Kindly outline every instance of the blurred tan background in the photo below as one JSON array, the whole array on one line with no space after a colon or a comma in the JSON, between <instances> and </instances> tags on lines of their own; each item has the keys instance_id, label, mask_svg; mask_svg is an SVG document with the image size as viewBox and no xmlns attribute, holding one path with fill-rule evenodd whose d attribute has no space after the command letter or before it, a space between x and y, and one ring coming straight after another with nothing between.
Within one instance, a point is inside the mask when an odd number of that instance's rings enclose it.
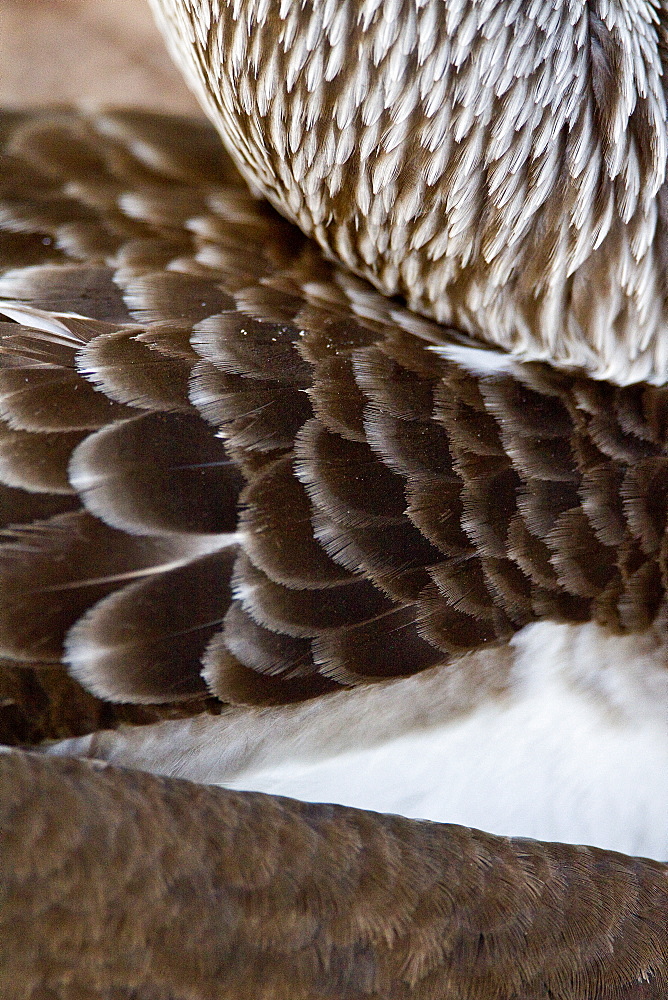
<instances>
[{"instance_id":1,"label":"blurred tan background","mask_svg":"<svg viewBox=\"0 0 668 1000\"><path fill-rule=\"evenodd\" d=\"M88 98L117 104L138 105L155 109L197 113L197 105L171 63L154 23L146 0L0 0L0 105L23 106L50 103L74 102Z\"/></svg>"}]
</instances>

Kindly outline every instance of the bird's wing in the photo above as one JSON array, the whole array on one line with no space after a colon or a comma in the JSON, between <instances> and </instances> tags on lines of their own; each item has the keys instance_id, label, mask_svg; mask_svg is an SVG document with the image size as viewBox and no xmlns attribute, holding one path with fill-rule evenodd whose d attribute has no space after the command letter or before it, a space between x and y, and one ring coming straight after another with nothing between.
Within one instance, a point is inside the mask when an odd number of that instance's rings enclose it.
<instances>
[{"instance_id":1,"label":"bird's wing","mask_svg":"<svg viewBox=\"0 0 668 1000\"><path fill-rule=\"evenodd\" d=\"M39 997L157 1000L244 1000L251 996L290 1000L451 1000L538 1000L650 1000L666 996L668 879L665 865L594 849L500 838L462 828L248 793L241 794L91 763L9 751L0 755L0 820L3 872L0 888L0 989L5 1000Z\"/></svg>"},{"instance_id":2,"label":"bird's wing","mask_svg":"<svg viewBox=\"0 0 668 1000\"><path fill-rule=\"evenodd\" d=\"M0 561L0 642L5 740L24 740L217 707L218 701L287 702L364 681L404 675L507 640L526 624L546 618L570 623L593 620L618 633L649 627L664 607L667 390L641 385L621 389L472 347L453 332L448 358L428 349L445 334L325 260L319 250L246 191L207 126L142 113L4 115L0 215L0 293L4 315L0 388L0 484L4 525Z\"/></svg>"}]
</instances>

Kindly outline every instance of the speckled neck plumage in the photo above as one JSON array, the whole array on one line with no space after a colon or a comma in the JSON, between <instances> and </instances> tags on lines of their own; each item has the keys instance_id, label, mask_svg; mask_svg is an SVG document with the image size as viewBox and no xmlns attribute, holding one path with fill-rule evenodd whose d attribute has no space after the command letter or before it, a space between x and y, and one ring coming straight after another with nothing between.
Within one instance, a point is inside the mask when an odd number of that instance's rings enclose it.
<instances>
[{"instance_id":1,"label":"speckled neck plumage","mask_svg":"<svg viewBox=\"0 0 668 1000\"><path fill-rule=\"evenodd\" d=\"M151 0L172 51L249 183L332 254L388 294L400 293L413 309L531 359L547 359L620 382L665 380L668 375L668 311L665 280L666 99L662 80L666 19L664 5L652 0L559 0L489 0L477 3L455 0L314 0L306 5L278 0Z\"/></svg>"}]
</instances>

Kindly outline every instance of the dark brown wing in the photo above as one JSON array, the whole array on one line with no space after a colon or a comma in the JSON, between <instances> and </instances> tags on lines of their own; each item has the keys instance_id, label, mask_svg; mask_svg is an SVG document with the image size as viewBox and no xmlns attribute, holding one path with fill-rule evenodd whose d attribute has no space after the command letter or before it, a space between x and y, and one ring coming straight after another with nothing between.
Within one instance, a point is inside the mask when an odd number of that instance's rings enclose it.
<instances>
[{"instance_id":1,"label":"dark brown wing","mask_svg":"<svg viewBox=\"0 0 668 1000\"><path fill-rule=\"evenodd\" d=\"M498 365L481 375L428 349L443 333L324 260L319 250L245 190L206 125L126 111L86 116L66 112L3 116L0 192L0 297L5 298L0 379L0 485L5 529L0 554L0 648L5 740L33 739L178 712L215 710L220 701L286 702L362 681L404 675L508 638L536 620L596 621L617 632L643 630L665 605L667 391L643 385L622 389L537 365ZM66 690L85 704L80 722L59 713ZM70 682L62 666L99 700L95 703Z\"/></svg>"},{"instance_id":2,"label":"dark brown wing","mask_svg":"<svg viewBox=\"0 0 668 1000\"><path fill-rule=\"evenodd\" d=\"M39 997L153 1000L242 1000L259 995L269 1000L539 1000L660 1000L668 988L668 875L665 865L595 849L500 838L457 827L202 786L79 761L8 752L0 756L0 992L5 1000Z\"/></svg>"}]
</instances>

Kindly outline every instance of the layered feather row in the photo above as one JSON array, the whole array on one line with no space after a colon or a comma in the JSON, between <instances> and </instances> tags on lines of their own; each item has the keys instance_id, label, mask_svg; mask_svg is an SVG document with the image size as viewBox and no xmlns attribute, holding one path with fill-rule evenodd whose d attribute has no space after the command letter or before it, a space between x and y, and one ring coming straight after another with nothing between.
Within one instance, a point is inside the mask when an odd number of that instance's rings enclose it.
<instances>
[{"instance_id":1,"label":"layered feather row","mask_svg":"<svg viewBox=\"0 0 668 1000\"><path fill-rule=\"evenodd\" d=\"M5 528L0 556L0 633L5 739L36 739L166 714L216 709L220 701L282 702L453 661L465 652L505 641L530 621L595 621L617 632L642 632L664 612L666 576L667 391L645 385L620 388L474 349L452 330L449 360L429 348L446 334L324 259L317 248L249 195L205 126L130 113L64 114L3 117L2 242L2 371L0 375L0 473ZM73 677L101 703L71 686L62 663Z\"/></svg>"}]
</instances>

